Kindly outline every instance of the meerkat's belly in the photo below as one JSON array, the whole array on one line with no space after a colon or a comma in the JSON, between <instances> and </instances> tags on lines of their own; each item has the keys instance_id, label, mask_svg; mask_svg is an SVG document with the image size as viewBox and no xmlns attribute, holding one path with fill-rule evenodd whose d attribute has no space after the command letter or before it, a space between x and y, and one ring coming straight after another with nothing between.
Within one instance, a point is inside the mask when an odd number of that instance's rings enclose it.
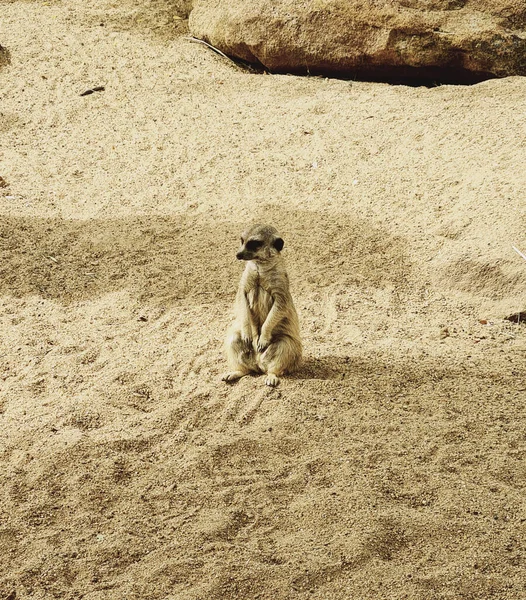
<instances>
[{"instance_id":1,"label":"meerkat's belly","mask_svg":"<svg viewBox=\"0 0 526 600\"><path fill-rule=\"evenodd\" d=\"M252 318L257 329L259 330L266 319L272 307L273 300L270 294L261 287L258 286L249 292L248 297L249 305Z\"/></svg>"}]
</instances>

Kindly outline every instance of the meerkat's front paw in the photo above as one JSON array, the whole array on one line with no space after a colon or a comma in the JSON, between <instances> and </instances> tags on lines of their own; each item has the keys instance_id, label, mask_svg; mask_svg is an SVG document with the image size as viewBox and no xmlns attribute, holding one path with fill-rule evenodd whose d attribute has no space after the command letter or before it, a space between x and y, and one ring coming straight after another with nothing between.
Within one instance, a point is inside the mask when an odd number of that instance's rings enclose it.
<instances>
[{"instance_id":1,"label":"meerkat's front paw","mask_svg":"<svg viewBox=\"0 0 526 600\"><path fill-rule=\"evenodd\" d=\"M253 342L252 333L248 331L241 331L240 333L240 337L243 351L245 352L249 352L253 351Z\"/></svg>"},{"instance_id":2,"label":"meerkat's front paw","mask_svg":"<svg viewBox=\"0 0 526 600\"><path fill-rule=\"evenodd\" d=\"M265 384L271 387L276 387L279 383L279 378L273 373L268 373L265 379Z\"/></svg>"},{"instance_id":3,"label":"meerkat's front paw","mask_svg":"<svg viewBox=\"0 0 526 600\"><path fill-rule=\"evenodd\" d=\"M234 371L226 374L222 377L222 381L229 383L235 382L245 375L247 373L245 373L241 371Z\"/></svg>"},{"instance_id":4,"label":"meerkat's front paw","mask_svg":"<svg viewBox=\"0 0 526 600\"><path fill-rule=\"evenodd\" d=\"M261 353L262 353L267 349L271 342L271 340L263 336L260 336L257 342L257 351Z\"/></svg>"},{"instance_id":5,"label":"meerkat's front paw","mask_svg":"<svg viewBox=\"0 0 526 600\"><path fill-rule=\"evenodd\" d=\"M247 344L252 345L252 334L249 330L243 330L240 332L240 336L243 343Z\"/></svg>"}]
</instances>

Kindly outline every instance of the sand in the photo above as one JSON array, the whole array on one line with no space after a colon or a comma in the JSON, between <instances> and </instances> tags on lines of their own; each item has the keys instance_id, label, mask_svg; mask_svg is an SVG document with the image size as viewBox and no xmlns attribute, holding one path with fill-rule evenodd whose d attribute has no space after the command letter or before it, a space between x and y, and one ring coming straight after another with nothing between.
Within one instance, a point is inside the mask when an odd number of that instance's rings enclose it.
<instances>
[{"instance_id":1,"label":"sand","mask_svg":"<svg viewBox=\"0 0 526 600\"><path fill-rule=\"evenodd\" d=\"M470 86L413 87L248 72L187 39L186 22L165 2L12 1L1 3L0 43L10 50L12 63L0 70L0 248L0 599L300 599L357 600L526 598L526 328L505 318L526 311L526 263L511 247L526 250L526 78L507 78ZM257 376L230 386L220 382L226 367L222 344L242 266L234 257L241 228L255 220L273 223L281 233L305 349L304 367L272 390ZM105 90L80 96L98 85Z\"/></svg>"}]
</instances>

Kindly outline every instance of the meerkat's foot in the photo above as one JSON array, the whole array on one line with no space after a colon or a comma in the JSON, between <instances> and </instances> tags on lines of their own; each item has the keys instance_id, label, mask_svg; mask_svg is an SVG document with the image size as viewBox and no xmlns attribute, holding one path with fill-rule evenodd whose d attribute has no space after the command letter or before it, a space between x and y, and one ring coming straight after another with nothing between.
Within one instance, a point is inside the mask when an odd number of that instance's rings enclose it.
<instances>
[{"instance_id":1,"label":"meerkat's foot","mask_svg":"<svg viewBox=\"0 0 526 600\"><path fill-rule=\"evenodd\" d=\"M279 384L279 380L278 376L273 373L269 372L266 377L265 380L265 384L271 387L275 387Z\"/></svg>"},{"instance_id":2,"label":"meerkat's foot","mask_svg":"<svg viewBox=\"0 0 526 600\"><path fill-rule=\"evenodd\" d=\"M242 371L233 371L226 374L222 377L222 381L229 382L227 383L232 383L238 380L247 374L246 372Z\"/></svg>"}]
</instances>

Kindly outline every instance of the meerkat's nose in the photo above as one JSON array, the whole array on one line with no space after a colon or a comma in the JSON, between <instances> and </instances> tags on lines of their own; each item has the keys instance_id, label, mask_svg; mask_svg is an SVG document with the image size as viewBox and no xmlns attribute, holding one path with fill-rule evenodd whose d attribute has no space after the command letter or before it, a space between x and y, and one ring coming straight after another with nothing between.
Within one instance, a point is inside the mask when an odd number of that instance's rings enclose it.
<instances>
[{"instance_id":1,"label":"meerkat's nose","mask_svg":"<svg viewBox=\"0 0 526 600\"><path fill-rule=\"evenodd\" d=\"M243 259L243 255L242 251L236 253L236 257L238 260L242 260Z\"/></svg>"}]
</instances>

